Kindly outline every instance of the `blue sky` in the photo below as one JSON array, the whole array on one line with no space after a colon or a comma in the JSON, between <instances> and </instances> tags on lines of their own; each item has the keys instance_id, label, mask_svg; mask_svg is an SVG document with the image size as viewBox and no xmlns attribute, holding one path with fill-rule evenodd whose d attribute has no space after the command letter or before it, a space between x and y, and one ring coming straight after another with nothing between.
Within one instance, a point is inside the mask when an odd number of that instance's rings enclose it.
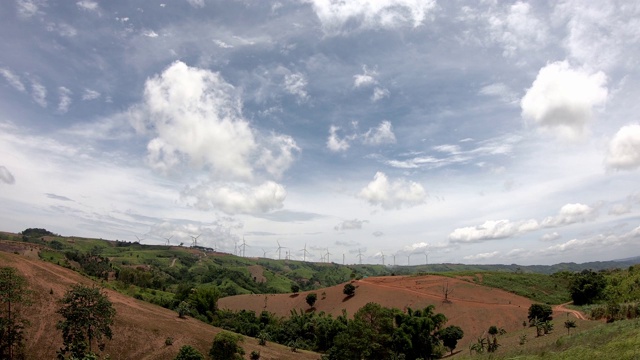
<instances>
[{"instance_id":1,"label":"blue sky","mask_svg":"<svg viewBox=\"0 0 640 360\"><path fill-rule=\"evenodd\" d=\"M640 255L640 22L640 4L627 1L585 1L533 2L393 0L189 1L91 1L16 0L0 2L0 201L0 230L19 232L29 227L43 227L60 234L153 243L189 243L199 234L198 243L234 254L244 238L246 255L302 259L305 246L308 259L352 263L361 262L404 265L431 262L544 264L614 259Z\"/></svg>"}]
</instances>

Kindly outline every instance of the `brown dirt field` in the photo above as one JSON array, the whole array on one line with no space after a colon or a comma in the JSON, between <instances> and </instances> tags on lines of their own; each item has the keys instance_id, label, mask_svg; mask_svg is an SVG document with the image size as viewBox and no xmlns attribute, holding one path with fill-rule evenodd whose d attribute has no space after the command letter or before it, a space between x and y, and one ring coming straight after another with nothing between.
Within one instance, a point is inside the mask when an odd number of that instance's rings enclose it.
<instances>
[{"instance_id":1,"label":"brown dirt field","mask_svg":"<svg viewBox=\"0 0 640 360\"><path fill-rule=\"evenodd\" d=\"M449 320L448 324L459 325L466 335L460 342L460 347L464 347L493 325L501 327L510 332L522 329L522 322L527 319L528 309L532 301L505 291L473 284L467 281L432 275L415 277L407 276L372 277L353 282L356 287L356 295L347 299L342 292L344 284L314 291L302 292L296 296L289 294L265 295L241 295L219 299L220 308L232 310L244 309L258 312L266 310L280 316L288 316L292 309L310 310L305 299L307 293L314 292L318 294L318 299L315 305L315 311L321 311L336 316L341 314L343 309L351 316L368 302L375 302L387 307L393 307L403 310L407 308L418 309L435 304L435 311L445 314ZM447 281L452 292L449 296L451 303L443 303L442 287Z\"/></svg>"},{"instance_id":2,"label":"brown dirt field","mask_svg":"<svg viewBox=\"0 0 640 360\"><path fill-rule=\"evenodd\" d=\"M104 354L110 354L111 359L173 359L181 346L188 344L197 348L204 354L208 354L214 336L221 330L191 318L179 319L173 311L134 299L110 290L104 290L113 304L117 311L115 323L112 327L114 337L107 344ZM51 359L56 357L55 353L62 345L62 336L55 326L60 317L55 312L58 307L58 301L70 285L78 283L89 285L96 284L76 272L36 259L0 251L0 266L13 266L27 279L30 289L34 291L33 298L33 305L24 309L23 313L32 324L26 329L26 348L29 359ZM262 359L319 359L319 354L302 351L293 354L287 347L271 343L266 346L259 346L256 339L246 337L242 347L248 355L255 350L260 351ZM165 346L166 337L172 337L174 341L172 346Z\"/></svg>"},{"instance_id":3,"label":"brown dirt field","mask_svg":"<svg viewBox=\"0 0 640 360\"><path fill-rule=\"evenodd\" d=\"M256 282L266 282L267 278L263 275L264 269L262 266L258 265L252 265L247 268L250 273L251 277L256 279Z\"/></svg>"}]
</instances>

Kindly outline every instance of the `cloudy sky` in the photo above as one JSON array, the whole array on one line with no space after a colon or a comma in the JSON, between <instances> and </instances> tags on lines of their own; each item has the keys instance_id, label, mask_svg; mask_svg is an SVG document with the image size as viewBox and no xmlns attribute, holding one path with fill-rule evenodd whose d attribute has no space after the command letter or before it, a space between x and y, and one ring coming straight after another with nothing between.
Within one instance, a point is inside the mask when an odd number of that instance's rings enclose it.
<instances>
[{"instance_id":1,"label":"cloudy sky","mask_svg":"<svg viewBox=\"0 0 640 360\"><path fill-rule=\"evenodd\" d=\"M234 254L244 237L246 255L302 259L338 261L405 265L440 262L544 264L616 259L640 255L640 5L632 1L575 1L541 2L402 0L289 0L269 1L229 0L93 1L13 0L0 3L0 229L16 232L39 226L60 234L157 243L189 243L198 235L198 243Z\"/></svg>"}]
</instances>

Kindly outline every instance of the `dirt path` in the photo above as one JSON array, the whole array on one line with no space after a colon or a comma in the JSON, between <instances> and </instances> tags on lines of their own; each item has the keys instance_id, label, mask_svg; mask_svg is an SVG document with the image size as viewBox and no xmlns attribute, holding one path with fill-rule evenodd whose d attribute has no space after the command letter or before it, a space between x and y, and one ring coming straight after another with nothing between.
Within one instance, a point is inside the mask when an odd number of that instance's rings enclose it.
<instances>
[{"instance_id":1,"label":"dirt path","mask_svg":"<svg viewBox=\"0 0 640 360\"><path fill-rule=\"evenodd\" d=\"M583 320L589 320L579 311L575 310L566 308L565 305L571 304L573 302L568 302L563 304L557 305L553 308L553 311L564 312L566 312L572 314L577 318Z\"/></svg>"},{"instance_id":2,"label":"dirt path","mask_svg":"<svg viewBox=\"0 0 640 360\"><path fill-rule=\"evenodd\" d=\"M171 261L170 267L174 267L175 263L177 259L178 258L173 258L172 263Z\"/></svg>"}]
</instances>

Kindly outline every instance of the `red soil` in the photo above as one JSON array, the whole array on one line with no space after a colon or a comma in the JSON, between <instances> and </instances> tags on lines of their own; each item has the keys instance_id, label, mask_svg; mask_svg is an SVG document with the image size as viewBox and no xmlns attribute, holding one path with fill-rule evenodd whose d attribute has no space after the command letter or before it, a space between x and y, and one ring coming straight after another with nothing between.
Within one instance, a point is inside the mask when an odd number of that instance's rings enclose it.
<instances>
[{"instance_id":1,"label":"red soil","mask_svg":"<svg viewBox=\"0 0 640 360\"><path fill-rule=\"evenodd\" d=\"M328 313L337 316L345 309L350 317L368 302L375 302L387 307L393 307L403 310L407 308L420 309L430 305L435 305L435 311L445 314L448 319L448 324L461 326L466 336L461 340L460 345L464 346L483 334L493 324L510 332L522 329L522 322L527 320L528 309L532 301L505 291L473 284L465 281L441 276L428 275L416 277L412 276L375 277L353 282L356 287L356 294L352 297L346 297L342 292L344 284L328 288L298 294L256 295L241 295L219 299L220 308L232 310L244 309L259 312L266 310L280 316L288 316L293 308L308 312L309 307L306 303L306 294L313 292L318 293L318 299L315 305L315 311ZM451 292L449 296L450 303L444 303L443 287L447 282Z\"/></svg>"},{"instance_id":2,"label":"red soil","mask_svg":"<svg viewBox=\"0 0 640 360\"><path fill-rule=\"evenodd\" d=\"M208 354L213 338L221 330L191 318L179 319L176 313L170 310L134 299L110 290L104 290L117 311L115 323L112 327L114 337L107 344L104 354L110 354L111 359L173 359L181 346L188 344L194 346L204 354ZM14 243L0 242L0 251L7 250L12 252L0 252L0 266L12 266L27 279L30 288L33 292L33 305L24 309L23 313L32 324L26 329L26 346L28 358L39 359L51 359L56 357L56 352L62 345L62 336L55 326L60 317L55 312L59 306L58 301L71 284L81 283L91 286L94 282L73 271L28 256L12 254L15 252L32 253L28 247L26 251ZM256 339L245 337L243 347L248 356L254 350L260 351L262 359L319 359L319 354L302 351L293 354L287 347L271 343L266 346L259 346ZM172 337L174 341L172 346L165 345L166 337ZM32 251L37 254L37 248Z\"/></svg>"}]
</instances>

